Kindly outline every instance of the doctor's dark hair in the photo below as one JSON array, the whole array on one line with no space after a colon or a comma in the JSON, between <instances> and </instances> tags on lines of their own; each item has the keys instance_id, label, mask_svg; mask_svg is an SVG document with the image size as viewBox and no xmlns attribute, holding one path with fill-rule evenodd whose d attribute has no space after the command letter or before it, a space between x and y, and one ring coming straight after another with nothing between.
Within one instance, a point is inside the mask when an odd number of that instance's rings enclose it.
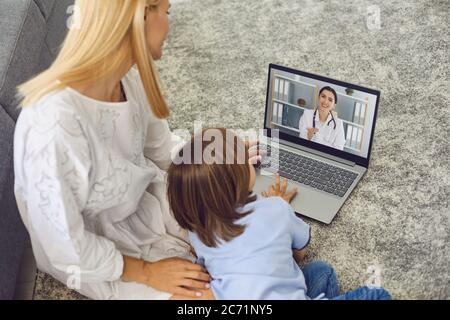
<instances>
[{"instance_id":1,"label":"doctor's dark hair","mask_svg":"<svg viewBox=\"0 0 450 320\"><path fill-rule=\"evenodd\" d=\"M170 207L176 220L181 227L197 234L198 238L208 247L217 247L219 240L229 241L243 233L246 225L235 224L237 220L251 213L251 211L243 212L237 210L243 206L256 200L256 196L251 196L249 191L250 175L248 148L242 140L229 130L221 129L204 129L201 134L194 137L180 150L179 155L183 160L180 164L172 163L168 171L168 199ZM214 158L219 161L211 162L207 155L216 141L209 138L208 130L215 130L221 133L220 137L224 139L218 144L223 150L214 150ZM199 148L194 147L195 143L201 144L202 160L200 164L196 164L193 150L200 152ZM238 155L245 153L245 163L238 162Z\"/></svg>"},{"instance_id":2,"label":"doctor's dark hair","mask_svg":"<svg viewBox=\"0 0 450 320\"><path fill-rule=\"evenodd\" d=\"M319 91L319 97L323 91L329 91L334 95L335 103L336 105L338 101L337 96L337 94L335 90L332 88L328 86L324 87Z\"/></svg>"}]
</instances>

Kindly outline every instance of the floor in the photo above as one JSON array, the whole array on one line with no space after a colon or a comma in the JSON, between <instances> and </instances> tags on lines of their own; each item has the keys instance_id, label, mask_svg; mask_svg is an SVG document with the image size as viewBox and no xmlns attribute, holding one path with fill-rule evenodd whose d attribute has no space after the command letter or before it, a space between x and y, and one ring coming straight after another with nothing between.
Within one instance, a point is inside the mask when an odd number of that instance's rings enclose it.
<instances>
[{"instance_id":1,"label":"floor","mask_svg":"<svg viewBox=\"0 0 450 320\"><path fill-rule=\"evenodd\" d=\"M194 120L202 120L205 126L223 126L239 129L258 128L262 126L268 63L276 63L366 86L381 89L382 95L370 168L363 180L350 197L332 224L327 226L310 220L313 235L308 259L320 259L330 262L335 268L343 290L349 290L373 281L383 285L397 299L450 299L450 161L449 153L450 119L449 6L447 0L401 0L381 1L351 0L347 1L325 0L172 0L171 31L163 60L158 63L168 100L173 111L170 124L173 129L192 129ZM79 295L69 291L48 276L38 272L34 299L81 299Z\"/></svg>"}]
</instances>

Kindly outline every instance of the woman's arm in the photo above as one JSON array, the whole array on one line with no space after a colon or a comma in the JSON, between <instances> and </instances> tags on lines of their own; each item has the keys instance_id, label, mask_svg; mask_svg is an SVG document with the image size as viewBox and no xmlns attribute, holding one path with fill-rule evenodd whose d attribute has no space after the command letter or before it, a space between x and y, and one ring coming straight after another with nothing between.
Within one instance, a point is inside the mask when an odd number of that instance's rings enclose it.
<instances>
[{"instance_id":1,"label":"woman's arm","mask_svg":"<svg viewBox=\"0 0 450 320\"><path fill-rule=\"evenodd\" d=\"M123 268L122 254L117 250L113 242L86 230L82 214L87 202L91 185L89 177L92 167L89 145L80 124L75 115L65 110L63 106L55 106L55 115L48 117L29 113L28 121L22 118L17 124L15 140L15 165L18 186L27 216L27 227L43 248L46 259L52 267L68 277L72 275L71 270L76 267L80 272L81 282L90 283L119 280Z\"/></svg>"},{"instance_id":2,"label":"woman's arm","mask_svg":"<svg viewBox=\"0 0 450 320\"><path fill-rule=\"evenodd\" d=\"M172 300L214 300L216 299L212 290L213 289L210 289L206 290L201 290L202 294L203 295L199 298L194 298L181 295L174 295L169 299Z\"/></svg>"},{"instance_id":3,"label":"woman's arm","mask_svg":"<svg viewBox=\"0 0 450 320\"><path fill-rule=\"evenodd\" d=\"M153 113L148 101L143 84L137 69L132 68L129 74L135 83L135 87L137 91L138 100L140 104L141 116L144 120L146 133L144 148L144 155L158 166L161 170L167 170L171 164L173 151L181 148L184 143L182 138L172 133L166 119L158 119Z\"/></svg>"},{"instance_id":4,"label":"woman's arm","mask_svg":"<svg viewBox=\"0 0 450 320\"><path fill-rule=\"evenodd\" d=\"M145 157L153 161L157 166L163 170L167 170L172 162L172 155L173 151L182 147L183 142L182 138L173 134L170 130L167 121L165 120L158 119L151 115L149 123L147 127L147 135L144 150Z\"/></svg>"},{"instance_id":5,"label":"woman's arm","mask_svg":"<svg viewBox=\"0 0 450 320\"><path fill-rule=\"evenodd\" d=\"M154 262L150 262L126 256L124 256L124 267L122 276L122 280L128 282L136 282L144 284L158 290L171 293L177 296L182 296L192 298L199 298L208 293L210 278L205 269L199 265L180 258L170 258Z\"/></svg>"}]
</instances>

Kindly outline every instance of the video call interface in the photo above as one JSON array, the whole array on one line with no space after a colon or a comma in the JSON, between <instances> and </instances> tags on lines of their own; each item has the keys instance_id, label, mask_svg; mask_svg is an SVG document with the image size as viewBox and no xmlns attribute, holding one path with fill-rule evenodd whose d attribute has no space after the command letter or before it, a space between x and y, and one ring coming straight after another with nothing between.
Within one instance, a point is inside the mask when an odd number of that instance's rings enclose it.
<instances>
[{"instance_id":1,"label":"video call interface","mask_svg":"<svg viewBox=\"0 0 450 320\"><path fill-rule=\"evenodd\" d=\"M376 105L377 95L344 87L272 68L270 76L269 99L268 111L266 117L266 126L294 136L356 155L367 159Z\"/></svg>"}]
</instances>

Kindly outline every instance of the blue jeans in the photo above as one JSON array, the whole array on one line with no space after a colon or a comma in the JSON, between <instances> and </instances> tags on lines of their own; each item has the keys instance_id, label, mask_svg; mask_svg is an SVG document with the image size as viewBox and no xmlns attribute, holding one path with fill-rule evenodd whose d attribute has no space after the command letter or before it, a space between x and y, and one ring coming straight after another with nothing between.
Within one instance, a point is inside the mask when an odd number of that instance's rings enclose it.
<instances>
[{"instance_id":1,"label":"blue jeans","mask_svg":"<svg viewBox=\"0 0 450 320\"><path fill-rule=\"evenodd\" d=\"M390 300L391 298L390 294L383 288L376 288L362 287L339 296L340 290L334 269L328 264L320 261L316 261L308 264L302 269L308 290L307 291L307 296L313 299L317 297L321 294L324 294L326 298L334 300Z\"/></svg>"}]
</instances>

